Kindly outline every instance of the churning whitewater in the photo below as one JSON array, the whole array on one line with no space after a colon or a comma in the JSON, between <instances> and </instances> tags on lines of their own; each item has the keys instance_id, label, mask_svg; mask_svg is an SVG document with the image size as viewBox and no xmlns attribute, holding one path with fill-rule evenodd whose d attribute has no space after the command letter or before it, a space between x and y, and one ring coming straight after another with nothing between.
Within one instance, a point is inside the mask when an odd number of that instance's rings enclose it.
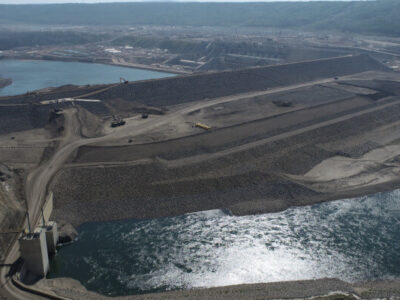
<instances>
[{"instance_id":1,"label":"churning whitewater","mask_svg":"<svg viewBox=\"0 0 400 300\"><path fill-rule=\"evenodd\" d=\"M144 221L129 220L125 221L83 224L79 229L80 237L76 242L62 248L53 260L50 277L71 277L77 279L90 290L113 296L188 288L222 286L235 284L335 277L350 281L396 278L400 277L400 247L398 241L400 234L400 190L353 199L343 200L306 207L291 208L279 213L236 217L219 210L187 214L182 216Z\"/></svg>"}]
</instances>

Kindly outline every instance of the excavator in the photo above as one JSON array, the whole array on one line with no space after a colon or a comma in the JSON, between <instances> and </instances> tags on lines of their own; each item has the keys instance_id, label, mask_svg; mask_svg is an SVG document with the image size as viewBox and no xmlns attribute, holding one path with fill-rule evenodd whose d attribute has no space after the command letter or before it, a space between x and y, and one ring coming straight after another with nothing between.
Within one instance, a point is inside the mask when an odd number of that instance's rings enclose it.
<instances>
[{"instance_id":1,"label":"excavator","mask_svg":"<svg viewBox=\"0 0 400 300\"><path fill-rule=\"evenodd\" d=\"M130 82L124 78L120 77L120 83L128 84Z\"/></svg>"},{"instance_id":2,"label":"excavator","mask_svg":"<svg viewBox=\"0 0 400 300\"><path fill-rule=\"evenodd\" d=\"M125 125L125 120L122 120L124 119L118 116L112 115L112 118L111 127L116 127Z\"/></svg>"}]
</instances>

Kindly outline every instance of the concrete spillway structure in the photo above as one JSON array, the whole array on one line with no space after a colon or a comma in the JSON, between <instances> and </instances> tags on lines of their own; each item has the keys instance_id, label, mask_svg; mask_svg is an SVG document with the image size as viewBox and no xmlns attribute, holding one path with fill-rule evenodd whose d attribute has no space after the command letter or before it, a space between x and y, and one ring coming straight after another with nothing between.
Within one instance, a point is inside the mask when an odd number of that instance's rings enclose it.
<instances>
[{"instance_id":1,"label":"concrete spillway structure","mask_svg":"<svg viewBox=\"0 0 400 300\"><path fill-rule=\"evenodd\" d=\"M49 253L52 254L56 253L56 248L58 240L58 231L56 222L51 221L46 224L48 225L44 226L44 228L46 231L46 240L47 248Z\"/></svg>"},{"instance_id":2,"label":"concrete spillway structure","mask_svg":"<svg viewBox=\"0 0 400 300\"><path fill-rule=\"evenodd\" d=\"M56 222L53 221L49 221L53 208L53 193L50 191L42 210L42 226L36 228L34 232L24 235L20 240L20 248L21 256L24 260L26 268L29 272L33 273L39 276L45 276L49 269L49 254L53 254L56 253L56 248L59 236Z\"/></svg>"},{"instance_id":3,"label":"concrete spillway structure","mask_svg":"<svg viewBox=\"0 0 400 300\"><path fill-rule=\"evenodd\" d=\"M19 240L20 250L22 258L23 258L27 268L29 271L39 276L44 276L47 274L49 267L49 262L47 245L46 238L46 229L40 227L35 229L35 231L24 236Z\"/></svg>"}]
</instances>

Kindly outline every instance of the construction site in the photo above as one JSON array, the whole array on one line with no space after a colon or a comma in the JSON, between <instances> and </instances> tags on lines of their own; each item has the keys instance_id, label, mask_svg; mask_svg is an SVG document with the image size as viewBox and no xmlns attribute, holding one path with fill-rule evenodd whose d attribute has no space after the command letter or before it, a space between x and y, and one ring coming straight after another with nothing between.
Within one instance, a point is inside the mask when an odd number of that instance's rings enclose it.
<instances>
[{"instance_id":1,"label":"construction site","mask_svg":"<svg viewBox=\"0 0 400 300\"><path fill-rule=\"evenodd\" d=\"M43 239L44 232L32 229L42 224L54 229L63 241L72 241L76 233L73 228L87 222L129 219L151 219L213 209L227 209L235 215L243 215L282 211L290 207L307 205L392 190L400 187L400 74L365 54L350 55L269 66L179 76L160 79L131 82L121 78L119 83L107 85L67 86L21 95L0 98L0 161L1 231L27 230L29 213L31 233L24 235L23 240ZM49 284L44 280L32 288L47 291L35 294L46 299L46 294L75 299L103 299L100 295L92 294L55 283ZM18 244L19 234L1 234L0 256L10 268L2 268L3 279L18 258L25 242ZM388 292L376 283L370 291L334 281L327 281L326 294L345 288L361 298ZM200 290L197 296L224 299L238 292L239 287L226 289ZM131 296L123 299L152 299L190 297L189 291L168 294ZM23 297L23 293L9 281L4 292ZM53 196L51 214L44 218L49 195ZM271 294L279 285L271 286ZM398 287L398 281L390 284Z\"/></svg>"}]
</instances>

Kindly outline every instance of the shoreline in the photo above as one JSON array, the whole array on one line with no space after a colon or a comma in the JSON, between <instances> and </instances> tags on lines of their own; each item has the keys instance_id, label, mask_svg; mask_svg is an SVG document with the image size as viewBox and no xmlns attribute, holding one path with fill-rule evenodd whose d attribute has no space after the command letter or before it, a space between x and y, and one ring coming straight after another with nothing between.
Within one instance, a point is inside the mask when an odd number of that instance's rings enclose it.
<instances>
[{"instance_id":1,"label":"shoreline","mask_svg":"<svg viewBox=\"0 0 400 300\"><path fill-rule=\"evenodd\" d=\"M330 202L346 200L364 197L371 196L382 193L388 193L400 189L400 178L393 180L377 184L364 186L349 190L332 193L326 193L315 196L308 199L298 199L297 203L276 209L273 208L253 213L248 213L242 210L235 211L231 211L233 215L238 216L261 214L276 213L284 211L290 208L309 206Z\"/></svg>"},{"instance_id":2,"label":"shoreline","mask_svg":"<svg viewBox=\"0 0 400 300\"><path fill-rule=\"evenodd\" d=\"M354 300L358 299L385 298L389 298L396 299L400 297L400 279L349 283L336 278L324 278L307 280L285 281L247 284L241 284L217 287L170 291L122 296L111 297L88 290L78 281L74 279L65 277L66 278L48 279L40 280L31 287L51 292L62 297L77 299L107 299L126 300L130 299L134 300L179 299L289 299L338 299L336 298Z\"/></svg>"},{"instance_id":3,"label":"shoreline","mask_svg":"<svg viewBox=\"0 0 400 300\"><path fill-rule=\"evenodd\" d=\"M189 75L194 73L187 71L182 71L171 68L165 68L148 65L128 63L122 64L107 60L107 61L93 59L77 58L69 58L53 57L19 56L1 56L0 60L35 60L67 62L75 62L96 64L100 64L127 68L154 71L163 73L167 73L179 75Z\"/></svg>"}]
</instances>

